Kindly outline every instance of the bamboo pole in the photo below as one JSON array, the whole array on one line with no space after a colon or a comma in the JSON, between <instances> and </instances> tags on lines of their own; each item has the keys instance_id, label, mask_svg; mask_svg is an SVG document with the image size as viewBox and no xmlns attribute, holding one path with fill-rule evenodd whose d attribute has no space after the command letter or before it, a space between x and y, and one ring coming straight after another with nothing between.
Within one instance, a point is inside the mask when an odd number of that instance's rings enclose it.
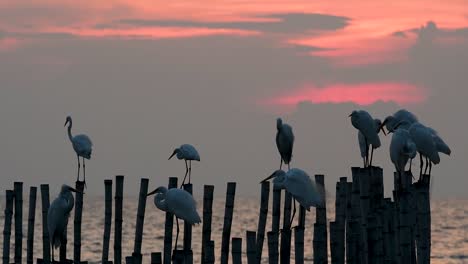
<instances>
[{"instance_id":1,"label":"bamboo pole","mask_svg":"<svg viewBox=\"0 0 468 264\"><path fill-rule=\"evenodd\" d=\"M21 182L14 182L14 187L15 199L14 197L15 211L14 213L15 217L15 253L14 257L15 263L20 264L22 261L22 242L23 234L22 225L23 207L22 209L23 203L23 183Z\"/></svg>"},{"instance_id":2,"label":"bamboo pole","mask_svg":"<svg viewBox=\"0 0 468 264\"><path fill-rule=\"evenodd\" d=\"M399 236L400 240L399 243L401 256L400 257L400 263L411 263L411 230L409 213L410 207L410 196L411 196L408 183L407 178L413 176L409 173L406 172L402 174L403 185L401 189L398 194L399 198L399 223L400 221L399 230Z\"/></svg>"},{"instance_id":3,"label":"bamboo pole","mask_svg":"<svg viewBox=\"0 0 468 264\"><path fill-rule=\"evenodd\" d=\"M164 245L163 260L164 264L170 264L171 262L172 241L173 227L173 214L166 212L165 224ZM169 180L168 189L175 188L177 188L177 182L178 178L176 177L170 177Z\"/></svg>"},{"instance_id":4,"label":"bamboo pole","mask_svg":"<svg viewBox=\"0 0 468 264\"><path fill-rule=\"evenodd\" d=\"M242 262L242 238L234 237L233 237L231 242L232 244L232 260L233 264L241 264Z\"/></svg>"},{"instance_id":5,"label":"bamboo pole","mask_svg":"<svg viewBox=\"0 0 468 264\"><path fill-rule=\"evenodd\" d=\"M281 190L278 186L273 184L273 191L272 220L272 231L277 233L278 235L279 233L280 220L281 210Z\"/></svg>"},{"instance_id":6,"label":"bamboo pole","mask_svg":"<svg viewBox=\"0 0 468 264\"><path fill-rule=\"evenodd\" d=\"M206 258L205 261L206 264L214 264L215 262L215 242L212 240L209 240L205 249L206 254L205 257Z\"/></svg>"},{"instance_id":7,"label":"bamboo pole","mask_svg":"<svg viewBox=\"0 0 468 264\"><path fill-rule=\"evenodd\" d=\"M203 206L203 211L202 234L202 242L201 259L201 263L205 263L205 249L207 245L207 244L211 239L211 230L212 214L213 194L214 190L214 186L212 185L205 185L204 187Z\"/></svg>"},{"instance_id":8,"label":"bamboo pole","mask_svg":"<svg viewBox=\"0 0 468 264\"><path fill-rule=\"evenodd\" d=\"M81 228L82 218L83 202L83 198L84 182L78 181L76 181L76 190L78 191L75 196L76 197L75 201L74 224L74 262L76 263L80 263L81 261Z\"/></svg>"},{"instance_id":9,"label":"bamboo pole","mask_svg":"<svg viewBox=\"0 0 468 264\"><path fill-rule=\"evenodd\" d=\"M341 177L339 182L337 182L336 187L335 213L336 230L337 234L336 241L336 263L340 263L344 264L345 258L345 227L346 221L347 199L347 177Z\"/></svg>"},{"instance_id":10,"label":"bamboo pole","mask_svg":"<svg viewBox=\"0 0 468 264\"><path fill-rule=\"evenodd\" d=\"M295 246L295 263L298 264L303 264L304 262L304 228L300 226L296 226L298 227L294 228Z\"/></svg>"},{"instance_id":11,"label":"bamboo pole","mask_svg":"<svg viewBox=\"0 0 468 264\"><path fill-rule=\"evenodd\" d=\"M28 222L28 227L27 248L27 262L28 264L32 264L34 259L33 257L34 243L34 227L35 221L36 203L37 187L31 186L30 189L29 201Z\"/></svg>"},{"instance_id":12,"label":"bamboo pole","mask_svg":"<svg viewBox=\"0 0 468 264\"><path fill-rule=\"evenodd\" d=\"M258 224L256 243L257 262L261 264L263 246L264 242L266 225L266 222L268 214L269 197L270 187L270 182L266 181L261 184L261 191L260 208Z\"/></svg>"},{"instance_id":13,"label":"bamboo pole","mask_svg":"<svg viewBox=\"0 0 468 264\"><path fill-rule=\"evenodd\" d=\"M283 227L281 232L281 236L280 259L280 263L282 264L286 264L290 263L291 245L291 210L292 196L289 192L285 192L284 206L283 221Z\"/></svg>"},{"instance_id":14,"label":"bamboo pole","mask_svg":"<svg viewBox=\"0 0 468 264\"><path fill-rule=\"evenodd\" d=\"M124 176L118 175L116 178L115 201L115 213L114 236L114 264L122 264L122 234L123 212L123 194L124 180Z\"/></svg>"},{"instance_id":15,"label":"bamboo pole","mask_svg":"<svg viewBox=\"0 0 468 264\"><path fill-rule=\"evenodd\" d=\"M418 184L418 206L417 206L419 241L420 244L419 249L422 253L419 253L418 264L421 263L425 264L430 263L431 247L431 230L430 197L430 175L423 175L422 180Z\"/></svg>"},{"instance_id":16,"label":"bamboo pole","mask_svg":"<svg viewBox=\"0 0 468 264\"><path fill-rule=\"evenodd\" d=\"M360 246L362 250L361 251L361 264L368 264L368 254L369 256L368 249L367 220L370 210L370 201L369 197L370 187L371 169L369 168L359 169L360 196L361 222L361 242Z\"/></svg>"},{"instance_id":17,"label":"bamboo pole","mask_svg":"<svg viewBox=\"0 0 468 264\"><path fill-rule=\"evenodd\" d=\"M161 252L152 252L151 255L151 264L162 264L162 259Z\"/></svg>"},{"instance_id":18,"label":"bamboo pole","mask_svg":"<svg viewBox=\"0 0 468 264\"><path fill-rule=\"evenodd\" d=\"M327 247L328 242L327 235L327 225L326 202L324 178L324 175L315 175L315 181L319 189L323 190L322 195L322 201L325 202L321 205L316 207L316 222L314 225L313 250L314 254L314 264L321 263L319 264L328 263L328 252Z\"/></svg>"},{"instance_id":19,"label":"bamboo pole","mask_svg":"<svg viewBox=\"0 0 468 264\"><path fill-rule=\"evenodd\" d=\"M267 232L268 246L268 254L269 264L277 264L278 262L278 236L277 232L272 231L268 231L270 232Z\"/></svg>"},{"instance_id":20,"label":"bamboo pole","mask_svg":"<svg viewBox=\"0 0 468 264\"><path fill-rule=\"evenodd\" d=\"M377 242L378 238L377 231L377 219L375 215L376 214L369 214L367 218L367 226L368 242L369 262L379 264L383 262L379 259L377 247Z\"/></svg>"},{"instance_id":21,"label":"bamboo pole","mask_svg":"<svg viewBox=\"0 0 468 264\"><path fill-rule=\"evenodd\" d=\"M252 231L246 231L246 240L247 256L247 260L248 264L257 264L256 244L256 232Z\"/></svg>"},{"instance_id":22,"label":"bamboo pole","mask_svg":"<svg viewBox=\"0 0 468 264\"><path fill-rule=\"evenodd\" d=\"M141 264L142 257L141 252L143 233L144 221L147 197L149 180L146 178L142 178L140 181L140 188L138 204L136 224L135 232L134 249L132 255L134 259L134 262Z\"/></svg>"},{"instance_id":23,"label":"bamboo pole","mask_svg":"<svg viewBox=\"0 0 468 264\"><path fill-rule=\"evenodd\" d=\"M185 221L184 222L184 234L183 245L185 257L185 263L190 264L191 264L190 259L194 260L193 259L192 250L192 226L189 222ZM191 194L193 193L193 188L192 184L188 183L190 184L184 184L183 186L184 190Z\"/></svg>"},{"instance_id":24,"label":"bamboo pole","mask_svg":"<svg viewBox=\"0 0 468 264\"><path fill-rule=\"evenodd\" d=\"M353 263L353 259L351 255L354 250L355 252L354 246L354 242L352 238L352 235L353 231L350 224L352 219L354 221L352 214L352 193L353 183L351 182L347 182L346 187L346 220L345 218L346 224L346 263L350 263L351 264Z\"/></svg>"},{"instance_id":25,"label":"bamboo pole","mask_svg":"<svg viewBox=\"0 0 468 264\"><path fill-rule=\"evenodd\" d=\"M228 262L229 250L230 238L234 205L236 186L236 182L228 182L227 186L226 197L225 208L224 221L222 237L221 258L221 264L227 264Z\"/></svg>"},{"instance_id":26,"label":"bamboo pole","mask_svg":"<svg viewBox=\"0 0 468 264\"><path fill-rule=\"evenodd\" d=\"M338 247L339 241L338 243L339 237L338 222L334 221L332 221L329 226L330 230L330 246L331 262L332 264L336 264L339 263L339 251Z\"/></svg>"},{"instance_id":27,"label":"bamboo pole","mask_svg":"<svg viewBox=\"0 0 468 264\"><path fill-rule=\"evenodd\" d=\"M105 191L105 222L103 238L102 263L106 263L108 261L109 249L110 236L112 221L112 180L108 179L106 179L105 181L104 179Z\"/></svg>"},{"instance_id":28,"label":"bamboo pole","mask_svg":"<svg viewBox=\"0 0 468 264\"><path fill-rule=\"evenodd\" d=\"M41 184L40 187L41 191L42 213L42 227L43 249L43 259L44 263L50 263L51 258L50 257L50 240L48 230L48 225L47 220L48 210L50 205L49 192L49 185L47 184Z\"/></svg>"},{"instance_id":29,"label":"bamboo pole","mask_svg":"<svg viewBox=\"0 0 468 264\"><path fill-rule=\"evenodd\" d=\"M393 219L392 205L391 198L385 198L384 201L383 224L383 229L382 231L383 237L384 263L390 264L395 262L394 255L395 255L394 246Z\"/></svg>"},{"instance_id":30,"label":"bamboo pole","mask_svg":"<svg viewBox=\"0 0 468 264\"><path fill-rule=\"evenodd\" d=\"M6 190L6 202L5 209L4 213L5 213L4 223L3 240L3 264L9 264L10 258L10 249L11 227L13 213L14 193L12 190Z\"/></svg>"}]
</instances>

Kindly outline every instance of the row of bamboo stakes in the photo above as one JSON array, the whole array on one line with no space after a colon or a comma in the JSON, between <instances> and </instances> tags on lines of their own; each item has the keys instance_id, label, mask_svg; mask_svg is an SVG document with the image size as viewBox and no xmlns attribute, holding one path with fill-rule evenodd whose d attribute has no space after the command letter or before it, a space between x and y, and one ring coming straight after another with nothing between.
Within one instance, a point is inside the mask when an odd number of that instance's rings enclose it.
<instances>
[{"instance_id":1,"label":"row of bamboo stakes","mask_svg":"<svg viewBox=\"0 0 468 264\"><path fill-rule=\"evenodd\" d=\"M313 264L332 263L430 263L430 223L429 175L423 175L422 180L412 183L412 174L408 171L402 175L402 184L398 184L400 178L395 174L393 198L384 198L383 171L379 167L363 168L352 167L352 181L348 182L346 177L341 177L336 185L335 220L329 223L330 245L330 256L328 251L327 212L325 204L316 208L316 218L313 227ZM247 262L251 264L261 264L266 233L268 264L289 264L291 259L291 239L294 232L294 263L304 263L304 240L306 211L303 207L299 208L297 227L290 227L292 196L273 185L272 198L272 228L266 232L266 224L269 210L270 182L263 182L261 186L260 208L257 231L247 230L245 239ZM105 198L104 225L101 263L130 264L148 263L148 259L144 261L141 250L149 179L141 179L135 232L134 249L131 256L122 257L123 190L124 184L124 176L116 176L115 181L114 252L113 261L109 261L109 252L112 221L112 189L113 181L109 179L104 180ZM10 260L10 240L12 219L14 214L15 232L14 263L22 263L22 233L23 182L15 182L13 190L6 190L6 199L3 248L3 263L8 264ZM193 263L192 240L192 226L184 223L183 248L172 251L174 216L166 212L163 252L151 252L150 264ZM236 183L230 181L227 186L222 237L219 260L221 264L228 264L230 252L233 264L242 264L242 237L231 237L236 189ZM203 206L201 262L208 264L215 263L215 242L211 237L212 212L214 185L204 185ZM75 198L73 260L67 259L66 253L67 242L60 246L59 263L88 263L81 260L81 227L83 204L83 193L77 193ZM48 184L40 185L42 208L42 231L43 251L42 258L37 258L37 263L51 263L49 235L47 229L47 213L50 203ZM30 187L29 202L26 264L33 264L34 232L37 187ZM315 175L316 184L325 189L324 175ZM177 178L171 177L167 188L177 188ZM192 194L192 184L185 184L184 189ZM84 186L83 182L76 182L76 189L83 190ZM283 225L280 229L281 212L283 206ZM284 205L280 205L284 194Z\"/></svg>"}]
</instances>

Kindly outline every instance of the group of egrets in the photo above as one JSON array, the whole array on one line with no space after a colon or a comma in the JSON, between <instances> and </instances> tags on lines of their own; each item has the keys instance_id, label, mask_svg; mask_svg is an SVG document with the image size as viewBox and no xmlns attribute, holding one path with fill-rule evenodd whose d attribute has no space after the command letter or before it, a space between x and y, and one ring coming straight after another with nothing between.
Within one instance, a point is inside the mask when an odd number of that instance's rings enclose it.
<instances>
[{"instance_id":1,"label":"group of egrets","mask_svg":"<svg viewBox=\"0 0 468 264\"><path fill-rule=\"evenodd\" d=\"M148 196L155 194L154 202L157 208L175 215L177 219L179 218L193 225L202 222L196 210L196 205L192 195L184 190L176 188L168 190L164 187L160 187L149 193ZM54 248L58 248L64 240L70 213L74 206L74 198L72 192L81 192L67 185L63 185L57 198L50 205L47 218L48 222L48 229L50 240L52 247L52 259L54 259ZM65 126L68 126L68 136L77 157L78 164L77 181L79 181L81 164L80 157L82 158L83 166L83 181L86 186L85 160L91 158L93 144L89 137L84 134L73 136L71 132L73 123L71 117L67 115ZM184 144L175 149L169 159L175 156L180 160L185 160L186 172L182 182L181 189L188 175L190 184L192 164L192 160L200 161L200 157L197 150L191 144ZM179 233L179 226L177 221L177 228L176 247Z\"/></svg>"},{"instance_id":2,"label":"group of egrets","mask_svg":"<svg viewBox=\"0 0 468 264\"><path fill-rule=\"evenodd\" d=\"M439 164L440 160L439 152L450 156L451 152L449 147L435 130L422 124L414 114L404 109L400 109L392 115L386 117L382 123L379 119L373 119L369 113L363 110L357 111L353 111L350 115L352 124L358 131L358 139L361 155L364 163L364 167L372 166L372 158L373 150L380 147L381 143L378 135L381 130L386 135L384 128L385 127L389 133L393 133L390 145L390 158L395 167L396 171L400 175L404 172L409 160L409 172L411 168L412 161L419 152L420 159L420 179L423 174L431 174L432 164ZM369 158L369 149L371 153Z\"/></svg>"}]
</instances>

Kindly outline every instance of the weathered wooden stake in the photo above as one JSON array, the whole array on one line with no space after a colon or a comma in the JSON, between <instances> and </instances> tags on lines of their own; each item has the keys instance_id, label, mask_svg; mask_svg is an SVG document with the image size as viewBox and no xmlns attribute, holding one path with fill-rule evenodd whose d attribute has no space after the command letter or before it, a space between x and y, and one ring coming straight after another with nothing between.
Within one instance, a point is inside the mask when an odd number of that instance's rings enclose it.
<instances>
[{"instance_id":1,"label":"weathered wooden stake","mask_svg":"<svg viewBox=\"0 0 468 264\"><path fill-rule=\"evenodd\" d=\"M212 240L210 240L207 244L206 248L205 249L206 254L205 257L205 263L208 264L214 264L215 262L215 242Z\"/></svg>"},{"instance_id":2,"label":"weathered wooden stake","mask_svg":"<svg viewBox=\"0 0 468 264\"><path fill-rule=\"evenodd\" d=\"M275 185L273 185L273 196L272 215L272 231L277 233L278 235L279 233L280 222L281 210L281 188Z\"/></svg>"},{"instance_id":3,"label":"weathered wooden stake","mask_svg":"<svg viewBox=\"0 0 468 264\"><path fill-rule=\"evenodd\" d=\"M230 238L234 205L236 186L236 182L228 182L227 187L225 207L224 223L223 228L222 238L221 257L221 264L227 264L228 262L229 250Z\"/></svg>"},{"instance_id":4,"label":"weathered wooden stake","mask_svg":"<svg viewBox=\"0 0 468 264\"><path fill-rule=\"evenodd\" d=\"M346 204L347 202L346 211L346 263L354 264L353 263L353 259L351 255L354 250L355 252L354 246L354 242L356 242L352 240L352 235L353 231L350 224L352 220L354 221L352 214L352 189L353 183L351 182L347 182L346 187Z\"/></svg>"},{"instance_id":5,"label":"weathered wooden stake","mask_svg":"<svg viewBox=\"0 0 468 264\"><path fill-rule=\"evenodd\" d=\"M75 195L74 221L74 262L76 263L80 263L81 261L81 229L82 217L84 189L84 182L78 181L76 183L76 190L78 191Z\"/></svg>"},{"instance_id":6,"label":"weathered wooden stake","mask_svg":"<svg viewBox=\"0 0 468 264\"><path fill-rule=\"evenodd\" d=\"M399 201L399 219L400 223L399 227L400 249L401 256L400 257L400 263L411 263L412 252L411 247L411 234L410 217L409 215L411 194L410 191L410 184L408 184L407 178L412 178L412 173L406 172L402 174L403 183L402 188L398 193Z\"/></svg>"},{"instance_id":7,"label":"weathered wooden stake","mask_svg":"<svg viewBox=\"0 0 468 264\"><path fill-rule=\"evenodd\" d=\"M347 177L341 177L339 182L337 182L336 187L335 213L336 231L337 232L336 237L336 256L335 254L336 263L344 264L345 260L345 228L346 222L347 200Z\"/></svg>"},{"instance_id":8,"label":"weathered wooden stake","mask_svg":"<svg viewBox=\"0 0 468 264\"><path fill-rule=\"evenodd\" d=\"M213 194L214 190L214 186L212 185L205 185L204 187L203 206L203 210L202 233L202 239L201 260L201 264L205 263L205 250L209 241L211 241L211 230L212 214Z\"/></svg>"},{"instance_id":9,"label":"weathered wooden stake","mask_svg":"<svg viewBox=\"0 0 468 264\"><path fill-rule=\"evenodd\" d=\"M165 224L164 245L163 260L164 264L170 264L171 262L172 241L173 221L173 214L166 212ZM177 182L178 178L176 177L170 177L169 180L168 189L175 188L177 188Z\"/></svg>"},{"instance_id":10,"label":"weathered wooden stake","mask_svg":"<svg viewBox=\"0 0 468 264\"><path fill-rule=\"evenodd\" d=\"M290 263L291 247L291 210L292 196L289 192L285 192L284 206L283 221L283 227L281 233L280 259L280 263L282 264L286 264Z\"/></svg>"},{"instance_id":11,"label":"weathered wooden stake","mask_svg":"<svg viewBox=\"0 0 468 264\"><path fill-rule=\"evenodd\" d=\"M267 231L268 247L268 254L269 264L277 264L278 262L278 233L273 231L269 231L268 233Z\"/></svg>"},{"instance_id":12,"label":"weathered wooden stake","mask_svg":"<svg viewBox=\"0 0 468 264\"><path fill-rule=\"evenodd\" d=\"M423 175L422 179L416 184L417 192L417 214L418 228L419 238L418 240L420 245L418 247L418 264L421 263L426 264L430 263L431 245L431 225L430 202L430 175Z\"/></svg>"},{"instance_id":13,"label":"weathered wooden stake","mask_svg":"<svg viewBox=\"0 0 468 264\"><path fill-rule=\"evenodd\" d=\"M320 190L322 190L322 201L324 201L322 205L316 208L316 222L314 225L313 249L314 255L314 264L319 264L328 263L328 253L327 225L326 202L324 178L324 175L315 175L315 181Z\"/></svg>"},{"instance_id":14,"label":"weathered wooden stake","mask_svg":"<svg viewBox=\"0 0 468 264\"><path fill-rule=\"evenodd\" d=\"M362 250L361 253L361 264L367 264L369 255L368 250L368 246L367 223L367 218L369 213L370 207L370 201L369 196L370 188L371 168L365 168L359 170L360 195L361 221L361 242L360 246Z\"/></svg>"},{"instance_id":15,"label":"weathered wooden stake","mask_svg":"<svg viewBox=\"0 0 468 264\"><path fill-rule=\"evenodd\" d=\"M261 193L260 208L258 225L257 234L256 244L257 260L258 263L261 263L262 253L264 241L265 233L266 223L268 212L269 198L270 186L270 182L266 181L261 184Z\"/></svg>"},{"instance_id":16,"label":"weathered wooden stake","mask_svg":"<svg viewBox=\"0 0 468 264\"><path fill-rule=\"evenodd\" d=\"M246 240L247 256L248 264L257 264L256 244L256 232L252 231L246 231Z\"/></svg>"},{"instance_id":17,"label":"weathered wooden stake","mask_svg":"<svg viewBox=\"0 0 468 264\"><path fill-rule=\"evenodd\" d=\"M123 212L123 194L124 180L124 176L118 175L116 178L115 201L115 213L114 236L114 264L122 264L122 234Z\"/></svg>"},{"instance_id":18,"label":"weathered wooden stake","mask_svg":"<svg viewBox=\"0 0 468 264\"><path fill-rule=\"evenodd\" d=\"M15 213L14 211L15 219L15 254L14 259L16 264L18 264L22 263L22 240L23 238L22 225L23 207L22 209L23 203L23 183L21 182L14 182L14 190L15 196L14 200L15 206Z\"/></svg>"},{"instance_id":19,"label":"weathered wooden stake","mask_svg":"<svg viewBox=\"0 0 468 264\"><path fill-rule=\"evenodd\" d=\"M295 263L298 264L303 264L304 262L304 228L299 225L294 228L295 248Z\"/></svg>"},{"instance_id":20,"label":"weathered wooden stake","mask_svg":"<svg viewBox=\"0 0 468 264\"><path fill-rule=\"evenodd\" d=\"M149 181L147 178L142 178L140 182L140 188L138 204L136 224L135 232L134 249L132 255L134 258L134 262L140 262L142 259L141 251L143 234L144 221L146 205L148 189L148 185ZM140 264L142 263L137 263Z\"/></svg>"},{"instance_id":21,"label":"weathered wooden stake","mask_svg":"<svg viewBox=\"0 0 468 264\"><path fill-rule=\"evenodd\" d=\"M105 222L103 238L102 263L106 263L108 261L109 249L110 235L111 231L112 219L112 180L108 179L106 179L105 181L104 179L105 191Z\"/></svg>"},{"instance_id":22,"label":"weathered wooden stake","mask_svg":"<svg viewBox=\"0 0 468 264\"><path fill-rule=\"evenodd\" d=\"M4 210L5 216L4 222L3 243L3 264L9 264L10 260L10 249L11 227L13 213L14 193L12 190L6 190L6 199L5 212Z\"/></svg>"},{"instance_id":23,"label":"weathered wooden stake","mask_svg":"<svg viewBox=\"0 0 468 264\"><path fill-rule=\"evenodd\" d=\"M232 244L232 260L233 264L241 264L242 262L242 238L234 237L233 237L231 242Z\"/></svg>"},{"instance_id":24,"label":"weathered wooden stake","mask_svg":"<svg viewBox=\"0 0 468 264\"><path fill-rule=\"evenodd\" d=\"M48 210L50 205L49 192L49 185L47 184L41 184L40 186L41 190L42 212L42 227L43 249L43 259L44 263L50 263L51 258L50 257L50 240L48 230L48 224L47 220Z\"/></svg>"},{"instance_id":25,"label":"weathered wooden stake","mask_svg":"<svg viewBox=\"0 0 468 264\"><path fill-rule=\"evenodd\" d=\"M332 264L336 264L339 263L339 251L338 247L339 241L338 243L339 237L339 231L338 224L336 221L332 221L329 226L330 230L330 246L331 262Z\"/></svg>"},{"instance_id":26,"label":"weathered wooden stake","mask_svg":"<svg viewBox=\"0 0 468 264\"><path fill-rule=\"evenodd\" d=\"M29 204L28 219L28 227L27 248L27 262L28 264L32 264L34 259L33 257L34 245L34 227L35 221L36 203L37 187L32 186L31 188L30 186Z\"/></svg>"},{"instance_id":27,"label":"weathered wooden stake","mask_svg":"<svg viewBox=\"0 0 468 264\"><path fill-rule=\"evenodd\" d=\"M162 263L162 259L161 252L152 252L151 255L151 264L160 264Z\"/></svg>"},{"instance_id":28,"label":"weathered wooden stake","mask_svg":"<svg viewBox=\"0 0 468 264\"><path fill-rule=\"evenodd\" d=\"M184 221L184 241L183 245L185 256L185 260L186 264L190 264L193 262L189 262L191 258L193 261L192 244L192 225L186 221ZM191 194L193 193L193 188L192 184L184 184L183 186L184 190Z\"/></svg>"}]
</instances>

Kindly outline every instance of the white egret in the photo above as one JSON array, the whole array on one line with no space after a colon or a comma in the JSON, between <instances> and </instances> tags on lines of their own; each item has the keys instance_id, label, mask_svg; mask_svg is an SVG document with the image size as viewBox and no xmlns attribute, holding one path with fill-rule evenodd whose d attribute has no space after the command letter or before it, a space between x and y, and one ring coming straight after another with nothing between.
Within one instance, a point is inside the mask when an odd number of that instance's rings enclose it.
<instances>
[{"instance_id":1,"label":"white egret","mask_svg":"<svg viewBox=\"0 0 468 264\"><path fill-rule=\"evenodd\" d=\"M358 142L360 150L361 156L363 159L364 167L366 167L370 164L367 163L369 162L368 157L368 151L370 147L370 145L368 141L367 143L364 134L360 131L358 131ZM382 123L380 119L374 119L375 126L377 127L377 133L381 132L379 131L381 130L384 134L385 135L386 134L384 130L381 127L381 123Z\"/></svg>"},{"instance_id":2,"label":"white egret","mask_svg":"<svg viewBox=\"0 0 468 264\"><path fill-rule=\"evenodd\" d=\"M367 111L361 110L359 111L353 111L349 116L351 120L352 125L362 133L364 137L365 141L366 153L367 160L369 161L367 165L372 166L373 151L381 146L380 137L379 139L378 132L380 127L376 126L375 122L371 115ZM368 153L370 144L372 145L371 152L370 161Z\"/></svg>"},{"instance_id":3,"label":"white egret","mask_svg":"<svg viewBox=\"0 0 468 264\"><path fill-rule=\"evenodd\" d=\"M169 158L168 160L169 160L175 155L180 160L184 159L183 160L185 161L186 171L184 178L182 182L181 187L184 185L187 175L189 175L189 184L191 181L191 161L193 160L200 161L200 157L198 152L195 148L195 147L189 144L184 144L177 148L175 149L172 154Z\"/></svg>"},{"instance_id":4,"label":"white egret","mask_svg":"<svg viewBox=\"0 0 468 264\"><path fill-rule=\"evenodd\" d=\"M177 247L179 232L179 226L178 219L182 219L192 225L199 223L201 223L201 219L196 209L196 203L191 194L186 191L182 189L174 188L168 190L166 187L161 186L146 195L149 196L155 194L154 201L155 206L159 209L163 211L168 212L175 215L177 224L177 232L175 246L175 250Z\"/></svg>"},{"instance_id":5,"label":"white egret","mask_svg":"<svg viewBox=\"0 0 468 264\"><path fill-rule=\"evenodd\" d=\"M296 207L295 202L296 201L307 210L310 211L310 206L316 207L324 203L323 198L324 190L320 190L315 183L309 176L306 172L298 168L294 168L285 173L283 170L277 170L271 175L262 181L263 182L267 181L272 178L274 178L273 183L278 187L285 190L291 194L295 201L293 200L294 207L290 226L291 226L294 216L296 212Z\"/></svg>"},{"instance_id":6,"label":"white egret","mask_svg":"<svg viewBox=\"0 0 468 264\"><path fill-rule=\"evenodd\" d=\"M283 162L288 165L288 169L290 168L290 164L292 157L293 148L294 142L295 137L294 136L291 126L285 123L283 123L281 118L277 118L277 125L276 142L277 148L281 156L280 169L281 171Z\"/></svg>"},{"instance_id":7,"label":"white egret","mask_svg":"<svg viewBox=\"0 0 468 264\"><path fill-rule=\"evenodd\" d=\"M402 125L407 126L403 128L409 129L410 125L416 122L418 122L418 118L412 113L405 109L400 109L392 115L385 118L381 125L381 128L386 127L388 132L392 132L397 124L404 121L407 123Z\"/></svg>"},{"instance_id":8,"label":"white egret","mask_svg":"<svg viewBox=\"0 0 468 264\"><path fill-rule=\"evenodd\" d=\"M74 204L74 198L71 192L79 192L71 187L67 185L62 185L61 190L57 198L53 201L48 210L47 218L47 222L50 241L52 248L52 261L54 258L54 248L58 248L64 240L64 235L67 229L68 220L70 213L73 208Z\"/></svg>"},{"instance_id":9,"label":"white egret","mask_svg":"<svg viewBox=\"0 0 468 264\"><path fill-rule=\"evenodd\" d=\"M408 131L402 128L394 127L395 128L388 132L393 134L390 145L390 156L391 160L394 165L399 177L399 183L401 186L401 177L405 170L406 165L410 159L413 159L416 155L416 146L411 137ZM411 166L410 169L411 172Z\"/></svg>"},{"instance_id":10,"label":"white egret","mask_svg":"<svg viewBox=\"0 0 468 264\"><path fill-rule=\"evenodd\" d=\"M84 134L80 134L75 136L73 136L71 132L72 126L72 120L71 116L67 116L66 121L64 126L68 125L68 136L72 144L73 148L76 153L78 162L78 168L77 181L79 181L80 167L80 157L82 157L83 163L83 170L84 182L86 186L85 169L85 159L90 159L91 157L92 150L93 144L89 137L88 136Z\"/></svg>"}]
</instances>

